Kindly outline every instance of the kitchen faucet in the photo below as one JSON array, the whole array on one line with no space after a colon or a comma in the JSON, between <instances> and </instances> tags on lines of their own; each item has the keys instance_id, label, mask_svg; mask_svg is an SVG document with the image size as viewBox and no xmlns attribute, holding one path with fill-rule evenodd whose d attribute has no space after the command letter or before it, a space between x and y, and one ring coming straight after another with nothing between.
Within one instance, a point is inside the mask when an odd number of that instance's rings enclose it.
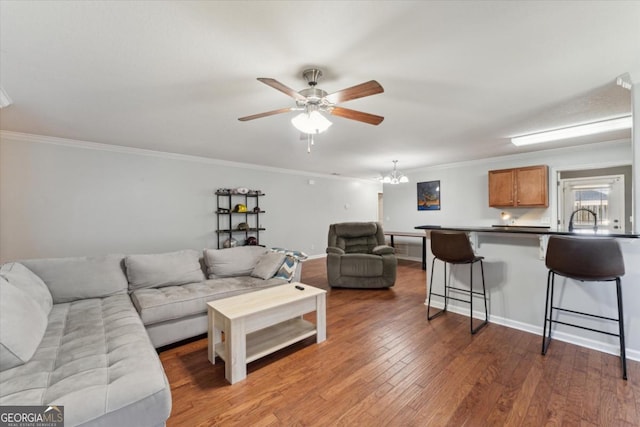
<instances>
[{"instance_id":1,"label":"kitchen faucet","mask_svg":"<svg viewBox=\"0 0 640 427\"><path fill-rule=\"evenodd\" d=\"M576 213L580 211L584 211L588 212L592 214L594 218L594 224L593 228L594 232L597 232L597 214L593 211L589 209L585 208L581 208L574 210L571 215L569 221L568 231L571 232L574 230L573 220Z\"/></svg>"}]
</instances>

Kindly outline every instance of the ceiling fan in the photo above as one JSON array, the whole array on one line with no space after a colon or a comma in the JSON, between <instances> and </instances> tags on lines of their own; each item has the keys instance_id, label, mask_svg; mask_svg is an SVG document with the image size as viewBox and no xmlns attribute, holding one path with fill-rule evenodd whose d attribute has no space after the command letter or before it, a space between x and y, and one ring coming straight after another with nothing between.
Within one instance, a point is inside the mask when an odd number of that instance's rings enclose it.
<instances>
[{"instance_id":1,"label":"ceiling fan","mask_svg":"<svg viewBox=\"0 0 640 427\"><path fill-rule=\"evenodd\" d=\"M292 122L296 128L307 134L321 133L332 124L318 112L322 112L341 117L362 122L373 125L379 125L385 117L337 106L336 104L384 92L383 88L377 81L373 80L351 87L329 94L325 91L316 87L318 79L322 76L322 71L314 68L302 71L303 76L308 83L309 87L302 90L296 91L272 78L258 78L259 81L280 91L293 98L296 102L296 106L269 111L239 118L240 122L300 110L302 114L294 118ZM306 122L297 126L295 119ZM325 121L323 124L314 120Z\"/></svg>"}]
</instances>

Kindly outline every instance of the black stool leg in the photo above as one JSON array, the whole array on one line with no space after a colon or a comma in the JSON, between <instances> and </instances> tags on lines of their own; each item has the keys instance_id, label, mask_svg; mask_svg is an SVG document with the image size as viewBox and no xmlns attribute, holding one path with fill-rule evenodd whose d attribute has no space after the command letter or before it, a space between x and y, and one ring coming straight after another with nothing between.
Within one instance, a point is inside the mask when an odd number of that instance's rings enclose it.
<instances>
[{"instance_id":1,"label":"black stool leg","mask_svg":"<svg viewBox=\"0 0 640 427\"><path fill-rule=\"evenodd\" d=\"M544 323L542 339L542 347L541 354L545 355L551 340L551 321L553 306L553 294L554 280L555 274L550 270L548 274L546 296ZM549 334L547 339L547 322L549 322L549 328L548 330Z\"/></svg>"},{"instance_id":2,"label":"black stool leg","mask_svg":"<svg viewBox=\"0 0 640 427\"><path fill-rule=\"evenodd\" d=\"M432 259L431 277L429 289L427 313L427 320L429 321L438 316L442 314L447 311L448 295L447 289L446 266L446 262L443 262L444 266L444 297L445 301L444 305L444 309L442 309L433 314L430 314L430 304L433 287L433 280L434 266L436 258Z\"/></svg>"},{"instance_id":3,"label":"black stool leg","mask_svg":"<svg viewBox=\"0 0 640 427\"><path fill-rule=\"evenodd\" d=\"M474 263L470 264L470 312L470 330L471 334L475 334L483 327L487 325L488 321L488 314L486 302L486 293L484 279L483 265L481 259L480 261L482 278L483 294L484 303L485 309L485 318L483 322L474 329L473 326L473 267Z\"/></svg>"},{"instance_id":4,"label":"black stool leg","mask_svg":"<svg viewBox=\"0 0 640 427\"><path fill-rule=\"evenodd\" d=\"M620 350L622 367L623 379L627 380L626 352L625 346L624 325L623 309L622 300L621 280L618 276L616 279L617 300L618 306L618 318L619 328Z\"/></svg>"}]
</instances>

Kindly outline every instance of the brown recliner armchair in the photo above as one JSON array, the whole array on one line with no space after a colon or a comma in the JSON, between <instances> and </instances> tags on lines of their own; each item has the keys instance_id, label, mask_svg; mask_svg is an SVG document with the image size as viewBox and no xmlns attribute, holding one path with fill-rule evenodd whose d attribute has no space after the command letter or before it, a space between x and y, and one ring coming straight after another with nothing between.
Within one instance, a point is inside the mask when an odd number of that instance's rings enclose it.
<instances>
[{"instance_id":1,"label":"brown recliner armchair","mask_svg":"<svg viewBox=\"0 0 640 427\"><path fill-rule=\"evenodd\" d=\"M349 222L330 225L328 234L327 261L327 271L329 286L334 287L361 288L387 288L394 285L396 277L397 261L394 248L385 244L384 234L380 223L374 222Z\"/></svg>"}]
</instances>

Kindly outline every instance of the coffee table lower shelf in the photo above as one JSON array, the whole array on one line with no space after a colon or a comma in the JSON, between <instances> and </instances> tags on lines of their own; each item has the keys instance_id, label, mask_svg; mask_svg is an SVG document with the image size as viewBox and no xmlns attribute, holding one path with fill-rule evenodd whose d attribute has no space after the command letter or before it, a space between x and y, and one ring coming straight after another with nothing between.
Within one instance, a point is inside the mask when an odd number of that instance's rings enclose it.
<instances>
[{"instance_id":1,"label":"coffee table lower shelf","mask_svg":"<svg viewBox=\"0 0 640 427\"><path fill-rule=\"evenodd\" d=\"M251 362L304 339L316 335L316 325L301 318L294 318L251 333L246 336L246 363ZM225 342L215 344L215 352L226 364L225 349Z\"/></svg>"}]
</instances>

